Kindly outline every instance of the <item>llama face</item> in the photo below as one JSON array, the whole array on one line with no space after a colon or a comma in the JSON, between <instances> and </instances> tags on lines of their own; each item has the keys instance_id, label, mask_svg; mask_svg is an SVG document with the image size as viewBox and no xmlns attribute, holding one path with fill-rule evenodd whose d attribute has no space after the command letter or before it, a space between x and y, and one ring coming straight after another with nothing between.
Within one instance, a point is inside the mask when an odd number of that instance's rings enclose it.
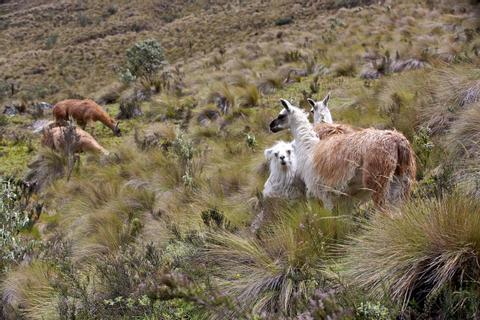
<instances>
[{"instance_id":1,"label":"llama face","mask_svg":"<svg viewBox=\"0 0 480 320\"><path fill-rule=\"evenodd\" d=\"M115 135L115 136L120 137L122 135L121 132L120 128L119 127L119 122L117 122L114 127L113 131Z\"/></svg>"},{"instance_id":2,"label":"llama face","mask_svg":"<svg viewBox=\"0 0 480 320\"><path fill-rule=\"evenodd\" d=\"M268 162L278 168L286 169L287 168L291 168L294 164L295 160L294 153L294 147L293 143L287 143L280 141L272 147L265 150L265 156Z\"/></svg>"},{"instance_id":3,"label":"llama face","mask_svg":"<svg viewBox=\"0 0 480 320\"><path fill-rule=\"evenodd\" d=\"M311 105L311 109L310 111L313 115L314 119L314 123L326 122L327 123L332 123L331 118L330 112L328 108L328 104L330 97L330 93L328 93L326 97L322 100L318 101L314 101L313 99L308 98L307 100L310 105Z\"/></svg>"},{"instance_id":4,"label":"llama face","mask_svg":"<svg viewBox=\"0 0 480 320\"><path fill-rule=\"evenodd\" d=\"M276 119L273 120L270 124L270 130L275 133L285 129L288 129L290 126L290 115L293 111L292 105L286 100L282 99L280 100L284 108L279 114Z\"/></svg>"}]
</instances>

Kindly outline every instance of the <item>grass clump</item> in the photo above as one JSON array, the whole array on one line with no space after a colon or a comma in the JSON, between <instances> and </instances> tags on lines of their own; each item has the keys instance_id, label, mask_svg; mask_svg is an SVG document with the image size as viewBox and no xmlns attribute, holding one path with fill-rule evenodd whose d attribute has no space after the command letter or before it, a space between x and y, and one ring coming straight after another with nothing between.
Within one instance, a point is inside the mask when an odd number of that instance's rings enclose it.
<instances>
[{"instance_id":1,"label":"grass clump","mask_svg":"<svg viewBox=\"0 0 480 320\"><path fill-rule=\"evenodd\" d=\"M326 281L325 273L327 262L331 253L331 245L335 238L342 237L345 231L346 224L341 218L332 216L326 211L317 207L303 207L293 215L293 211L280 214L278 220L261 231L260 238L247 237L244 235L225 232L219 232L210 234L208 243L202 257L212 272L222 292L232 299L234 304L241 310L254 315L268 314L272 316L279 315L294 315L302 306L303 301L314 293L316 287L325 285ZM232 317L239 310L233 312Z\"/></svg>"},{"instance_id":2,"label":"grass clump","mask_svg":"<svg viewBox=\"0 0 480 320\"><path fill-rule=\"evenodd\" d=\"M480 251L480 239L478 231L480 224L480 202L476 199L455 194L442 199L420 200L413 200L402 209L402 215L394 217L379 214L366 224L363 232L353 238L346 250L345 267L345 276L353 284L365 290L367 294L375 298L388 298L404 308L410 307L423 309L428 305L429 313L434 314L442 309L458 310L467 318L474 318L478 316L478 300L480 269L478 262ZM463 300L463 307L446 297L465 289L471 294L470 298Z\"/></svg>"}]
</instances>

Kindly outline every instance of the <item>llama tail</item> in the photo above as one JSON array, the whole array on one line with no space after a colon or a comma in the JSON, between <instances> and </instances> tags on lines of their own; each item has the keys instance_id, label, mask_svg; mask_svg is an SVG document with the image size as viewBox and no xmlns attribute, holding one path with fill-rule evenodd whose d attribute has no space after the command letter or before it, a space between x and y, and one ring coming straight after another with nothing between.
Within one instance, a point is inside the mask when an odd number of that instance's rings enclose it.
<instances>
[{"instance_id":1,"label":"llama tail","mask_svg":"<svg viewBox=\"0 0 480 320\"><path fill-rule=\"evenodd\" d=\"M416 174L416 161L414 152L408 140L403 135L399 135L396 140L397 150L397 165L389 193L389 200L392 202L398 202L409 198L411 190L415 182Z\"/></svg>"},{"instance_id":2,"label":"llama tail","mask_svg":"<svg viewBox=\"0 0 480 320\"><path fill-rule=\"evenodd\" d=\"M398 158L397 162L396 175L403 176L407 176L413 180L415 180L416 168L416 164L414 152L409 142L405 137L401 136L397 141L397 146Z\"/></svg>"}]
</instances>

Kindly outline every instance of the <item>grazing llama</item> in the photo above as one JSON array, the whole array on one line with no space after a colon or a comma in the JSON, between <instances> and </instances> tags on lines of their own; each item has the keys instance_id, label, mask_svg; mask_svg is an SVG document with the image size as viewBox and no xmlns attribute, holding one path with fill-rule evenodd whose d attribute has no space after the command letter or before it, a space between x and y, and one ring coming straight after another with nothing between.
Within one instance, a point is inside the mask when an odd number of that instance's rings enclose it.
<instances>
[{"instance_id":1,"label":"grazing llama","mask_svg":"<svg viewBox=\"0 0 480 320\"><path fill-rule=\"evenodd\" d=\"M313 113L314 122L315 124L324 122L326 123L333 124L333 121L332 116L328 107L328 103L331 95L329 91L326 97L322 100L318 101L314 101L314 100L310 98L306 99L311 106L311 113Z\"/></svg>"},{"instance_id":2,"label":"grazing llama","mask_svg":"<svg viewBox=\"0 0 480 320\"><path fill-rule=\"evenodd\" d=\"M292 199L302 197L305 193L305 186L303 182L299 177L296 170L297 166L294 146L294 142L289 142L279 141L272 147L265 150L265 157L269 164L270 175L264 186L263 196L266 198L276 197Z\"/></svg>"},{"instance_id":3,"label":"grazing llama","mask_svg":"<svg viewBox=\"0 0 480 320\"><path fill-rule=\"evenodd\" d=\"M69 120L70 116L76 120L79 126L81 126L83 130L89 122L99 121L111 129L116 136L120 136L121 132L119 126L119 122L114 121L102 107L92 100L88 99L82 100L68 99L58 102L53 108L53 114L56 121L60 123Z\"/></svg>"},{"instance_id":4,"label":"grazing llama","mask_svg":"<svg viewBox=\"0 0 480 320\"><path fill-rule=\"evenodd\" d=\"M75 128L75 133L77 141L73 143L76 145L73 148L74 153L83 152L100 153L105 155L109 155L109 152L98 143L90 134L83 130L79 128ZM66 148L66 140L65 136L66 132L66 127L48 127L43 130L43 136L41 142L43 146L48 147L58 152L63 152Z\"/></svg>"},{"instance_id":5,"label":"grazing llama","mask_svg":"<svg viewBox=\"0 0 480 320\"><path fill-rule=\"evenodd\" d=\"M300 177L306 184L307 195L321 199L327 208L332 209L335 198L342 196L354 197L363 200L370 196L377 208L384 208L386 204L395 204L408 197L415 179L416 167L414 153L407 139L401 134L395 131L370 129L365 129L343 134L334 134L320 139L309 120L307 114L301 109L290 104L287 100L280 99L284 108L277 117L270 124L270 131L275 132L290 128L295 140L297 163L297 169Z\"/></svg>"}]
</instances>

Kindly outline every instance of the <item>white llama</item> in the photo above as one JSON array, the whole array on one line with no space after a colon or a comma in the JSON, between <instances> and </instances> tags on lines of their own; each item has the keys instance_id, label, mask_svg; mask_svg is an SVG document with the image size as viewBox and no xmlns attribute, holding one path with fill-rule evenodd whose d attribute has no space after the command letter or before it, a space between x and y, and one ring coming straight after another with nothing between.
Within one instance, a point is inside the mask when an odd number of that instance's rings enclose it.
<instances>
[{"instance_id":1,"label":"white llama","mask_svg":"<svg viewBox=\"0 0 480 320\"><path fill-rule=\"evenodd\" d=\"M279 141L272 147L264 151L266 159L269 163L270 175L264 186L263 196L266 198L277 197L290 199L299 198L305 194L305 186L303 182L299 177L297 173L297 164L295 152L295 142L293 141L288 143L283 141Z\"/></svg>"},{"instance_id":2,"label":"white llama","mask_svg":"<svg viewBox=\"0 0 480 320\"><path fill-rule=\"evenodd\" d=\"M345 195L365 200L365 196L372 197L375 205L380 208L384 207L387 201L391 203L390 198L404 199L409 196L411 187L415 180L415 156L408 140L401 134L395 131L371 129L355 130L348 133L328 135L321 139L309 121L306 113L301 109L290 104L287 100L280 99L284 108L277 117L270 124L270 131L275 132L290 128L295 141L295 150L298 176L305 182L307 196L311 196L321 199L326 208L333 209L333 197ZM401 192L394 192L398 187ZM391 193L399 193L396 197Z\"/></svg>"},{"instance_id":3,"label":"white llama","mask_svg":"<svg viewBox=\"0 0 480 320\"><path fill-rule=\"evenodd\" d=\"M314 101L313 99L308 98L307 100L308 102L311 106L311 113L313 113L314 123L315 124L324 122L325 123L333 124L333 121L331 113L328 107L328 103L331 95L329 91L326 97L322 100L318 101Z\"/></svg>"}]
</instances>

